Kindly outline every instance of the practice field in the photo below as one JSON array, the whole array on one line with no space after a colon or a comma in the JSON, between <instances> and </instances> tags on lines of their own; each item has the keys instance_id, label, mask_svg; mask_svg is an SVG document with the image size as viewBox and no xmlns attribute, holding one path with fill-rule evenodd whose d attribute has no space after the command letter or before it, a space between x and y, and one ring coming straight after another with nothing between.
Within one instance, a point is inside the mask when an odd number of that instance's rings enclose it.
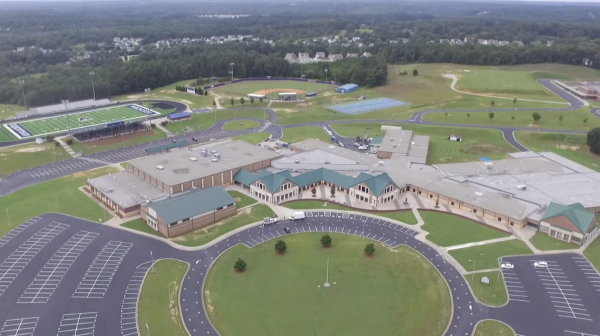
<instances>
[{"instance_id":1,"label":"practice field","mask_svg":"<svg viewBox=\"0 0 600 336\"><path fill-rule=\"evenodd\" d=\"M335 89L337 85L322 84L314 82L309 82L286 80L266 80L264 81L244 81L226 85L211 89L212 90L217 93L231 93L243 95L244 97L248 94L262 94L272 98L278 98L278 94L281 92L297 92L300 96L305 94L303 93L317 92L330 89Z\"/></svg>"},{"instance_id":2,"label":"practice field","mask_svg":"<svg viewBox=\"0 0 600 336\"><path fill-rule=\"evenodd\" d=\"M454 72L459 79L456 85L457 89L467 92L522 98L536 99L552 101L565 101L545 88L537 82L537 76L532 73L524 71L500 70L471 70L468 72L458 70Z\"/></svg>"},{"instance_id":3,"label":"practice field","mask_svg":"<svg viewBox=\"0 0 600 336\"><path fill-rule=\"evenodd\" d=\"M7 124L4 125L4 131L8 133L13 137L17 139L21 139L52 134L105 125L108 126L116 126L127 121L142 120L155 115L160 115L161 113L136 104L108 108L65 115L15 123Z\"/></svg>"},{"instance_id":4,"label":"practice field","mask_svg":"<svg viewBox=\"0 0 600 336\"><path fill-rule=\"evenodd\" d=\"M274 250L275 239L250 249L242 245L235 245L218 258L210 271L203 289L204 301L211 321L221 336L244 335L333 335L357 336L370 335L420 335L437 336L442 335L449 321L451 309L451 301L446 283L432 265L418 253L404 245L394 250L376 243L376 251L372 257L366 257L363 251L369 240L341 234L331 234L333 241L331 248L322 248L319 241L323 233L305 233L282 237L287 245L287 251L282 256ZM238 257L247 262L247 270L242 273L234 272L233 265ZM326 263L329 256L329 288L323 287L326 277Z\"/></svg>"}]
</instances>

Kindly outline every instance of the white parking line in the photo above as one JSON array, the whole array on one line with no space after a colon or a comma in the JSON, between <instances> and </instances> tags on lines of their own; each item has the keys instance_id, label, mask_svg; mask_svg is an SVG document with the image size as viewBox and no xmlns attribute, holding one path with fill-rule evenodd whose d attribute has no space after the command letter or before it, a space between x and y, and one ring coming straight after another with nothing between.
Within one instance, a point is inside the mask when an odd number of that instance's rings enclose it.
<instances>
[{"instance_id":1,"label":"white parking line","mask_svg":"<svg viewBox=\"0 0 600 336\"><path fill-rule=\"evenodd\" d=\"M58 336L84 336L82 335L90 336L94 335L97 313L95 312L88 312L84 313L78 313L64 314L61 319L58 331Z\"/></svg>"},{"instance_id":2,"label":"white parking line","mask_svg":"<svg viewBox=\"0 0 600 336\"><path fill-rule=\"evenodd\" d=\"M0 332L0 336L30 336L34 335L39 319L39 317L29 317L31 318L11 319L5 321Z\"/></svg>"},{"instance_id":3,"label":"white parking line","mask_svg":"<svg viewBox=\"0 0 600 336\"><path fill-rule=\"evenodd\" d=\"M6 234L4 237L0 238L0 248L2 247L20 233L34 224L42 218L36 216L22 223Z\"/></svg>"},{"instance_id":4,"label":"white parking line","mask_svg":"<svg viewBox=\"0 0 600 336\"><path fill-rule=\"evenodd\" d=\"M564 330L564 332L570 335L581 336L600 336L600 335L588 334L589 333L578 332L566 330Z\"/></svg>"}]
</instances>

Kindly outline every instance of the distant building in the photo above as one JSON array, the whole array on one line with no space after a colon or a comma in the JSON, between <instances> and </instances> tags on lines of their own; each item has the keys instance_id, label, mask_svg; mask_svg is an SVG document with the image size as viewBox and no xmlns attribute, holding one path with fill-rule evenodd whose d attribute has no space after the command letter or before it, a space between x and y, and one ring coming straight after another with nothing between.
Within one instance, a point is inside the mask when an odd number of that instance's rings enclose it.
<instances>
[{"instance_id":1,"label":"distant building","mask_svg":"<svg viewBox=\"0 0 600 336\"><path fill-rule=\"evenodd\" d=\"M287 53L285 57L285 60L291 63L296 62L297 62L298 58L296 54L292 53Z\"/></svg>"},{"instance_id":2,"label":"distant building","mask_svg":"<svg viewBox=\"0 0 600 336\"><path fill-rule=\"evenodd\" d=\"M326 53L324 52L316 52L315 55L315 59L325 59L326 57Z\"/></svg>"},{"instance_id":3,"label":"distant building","mask_svg":"<svg viewBox=\"0 0 600 336\"><path fill-rule=\"evenodd\" d=\"M346 57L349 58L358 58L358 54L356 53L347 53Z\"/></svg>"},{"instance_id":4,"label":"distant building","mask_svg":"<svg viewBox=\"0 0 600 336\"><path fill-rule=\"evenodd\" d=\"M341 93L349 93L358 90L358 85L354 84L346 84L335 89L336 92Z\"/></svg>"},{"instance_id":5,"label":"distant building","mask_svg":"<svg viewBox=\"0 0 600 336\"><path fill-rule=\"evenodd\" d=\"M362 55L362 57L370 57L373 55L369 52L364 52Z\"/></svg>"},{"instance_id":6,"label":"distant building","mask_svg":"<svg viewBox=\"0 0 600 336\"><path fill-rule=\"evenodd\" d=\"M330 60L333 61L342 60L344 58L342 54L330 54L329 57Z\"/></svg>"},{"instance_id":7,"label":"distant building","mask_svg":"<svg viewBox=\"0 0 600 336\"><path fill-rule=\"evenodd\" d=\"M550 202L542 217L539 228L541 232L545 233L549 236L566 242L578 245L583 245L590 242L598 236L598 221L594 214L590 212L580 203L576 203L569 205L564 205L554 202Z\"/></svg>"}]
</instances>

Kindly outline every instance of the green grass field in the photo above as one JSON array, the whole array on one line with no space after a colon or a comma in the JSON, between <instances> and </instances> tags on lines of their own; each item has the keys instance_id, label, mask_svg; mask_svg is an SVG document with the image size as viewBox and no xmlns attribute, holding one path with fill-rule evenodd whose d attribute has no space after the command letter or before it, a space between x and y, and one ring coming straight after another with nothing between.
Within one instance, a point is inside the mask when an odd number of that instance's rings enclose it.
<instances>
[{"instance_id":1,"label":"green grass field","mask_svg":"<svg viewBox=\"0 0 600 336\"><path fill-rule=\"evenodd\" d=\"M66 152L62 146L57 147L52 143L45 143L41 144L29 144L0 148L0 174L6 175L11 173L29 168L46 164L71 158L71 156Z\"/></svg>"},{"instance_id":2,"label":"green grass field","mask_svg":"<svg viewBox=\"0 0 600 336\"><path fill-rule=\"evenodd\" d=\"M434 113L428 114L423 117L425 120L443 123L449 123L502 126L561 129L586 130L596 127L600 127L600 118L595 117L589 111L589 107L571 111L538 111L541 117L536 123L531 115L535 112L527 111L509 111L495 112L491 120L488 112L455 112L449 111L447 116L445 113ZM587 123L583 122L587 117ZM562 115L562 121L559 119Z\"/></svg>"},{"instance_id":3,"label":"green grass field","mask_svg":"<svg viewBox=\"0 0 600 336\"><path fill-rule=\"evenodd\" d=\"M245 81L226 85L212 89L216 93L232 93L239 94L244 96L256 92L261 91L260 94L264 94L272 98L278 98L278 92L290 92L303 91L307 93L314 92L318 92L326 90L334 90L337 86L333 85L321 84L314 82L306 82L286 80L274 80L270 81L266 80L264 81ZM302 96L304 95L299 93L298 96Z\"/></svg>"},{"instance_id":4,"label":"green grass field","mask_svg":"<svg viewBox=\"0 0 600 336\"><path fill-rule=\"evenodd\" d=\"M22 106L18 105L4 104L0 104L0 119L5 119L13 117L17 112L20 112L25 110L26 109Z\"/></svg>"},{"instance_id":5,"label":"green grass field","mask_svg":"<svg viewBox=\"0 0 600 336\"><path fill-rule=\"evenodd\" d=\"M114 138L116 141L109 143L104 143L103 140L87 142L83 143L75 141L70 147L76 152L81 151L85 155L113 149L136 145L147 142L165 138L166 136L164 132L156 128L146 132L141 135L143 133L133 134L137 136L128 139L128 134L122 137L118 136Z\"/></svg>"},{"instance_id":6,"label":"green grass field","mask_svg":"<svg viewBox=\"0 0 600 336\"><path fill-rule=\"evenodd\" d=\"M290 143L294 143L309 139L317 139L328 143L331 142L330 137L321 127L315 126L306 126L302 127L296 127L292 128L284 129L282 138L279 140Z\"/></svg>"},{"instance_id":7,"label":"green grass field","mask_svg":"<svg viewBox=\"0 0 600 336\"><path fill-rule=\"evenodd\" d=\"M228 232L252 223L261 221L266 217L271 217L275 216L274 212L267 206L263 204L258 204L244 210L238 212L235 216L227 218L216 224L209 225L208 227L194 231L172 239L172 241L185 246L199 246L203 245Z\"/></svg>"},{"instance_id":8,"label":"green grass field","mask_svg":"<svg viewBox=\"0 0 600 336\"><path fill-rule=\"evenodd\" d=\"M183 323L179 303L179 293L183 279L189 267L189 264L177 260L165 259L156 262L149 271L144 281L139 298L137 321L139 328L140 336L162 335L177 336L187 336L188 332Z\"/></svg>"},{"instance_id":9,"label":"green grass field","mask_svg":"<svg viewBox=\"0 0 600 336\"><path fill-rule=\"evenodd\" d=\"M439 246L445 247L506 237L510 235L509 234L466 219L458 216L444 213L427 211L421 211L420 214L425 224L421 228L429 233L425 238Z\"/></svg>"},{"instance_id":10,"label":"green grass field","mask_svg":"<svg viewBox=\"0 0 600 336\"><path fill-rule=\"evenodd\" d=\"M416 135L426 135L430 137L430 144L427 162L429 164L451 163L458 162L477 161L480 157L485 156L491 159L501 159L505 158L507 153L514 152L517 150L506 142L500 131L490 129L416 125L410 124L393 124L408 130L413 130ZM334 124L330 126L340 135L354 137L366 134L370 137L384 136L384 133L380 131L381 124ZM447 138L451 134L457 134L463 137L463 142L456 142L448 141Z\"/></svg>"},{"instance_id":11,"label":"green grass field","mask_svg":"<svg viewBox=\"0 0 600 336\"><path fill-rule=\"evenodd\" d=\"M148 116L126 106L118 106L86 112L74 113L72 114L20 122L17 124L35 136L40 136L80 129L97 125L102 125L112 121L119 121L123 120L128 121L139 119L143 119ZM5 131L11 132L5 124L4 125ZM18 137L12 133L11 136ZM32 136L26 136L25 138Z\"/></svg>"},{"instance_id":12,"label":"green grass field","mask_svg":"<svg viewBox=\"0 0 600 336\"><path fill-rule=\"evenodd\" d=\"M9 136L10 132L7 130L3 129L3 127L0 127L0 142L8 142L16 140Z\"/></svg>"},{"instance_id":13,"label":"green grass field","mask_svg":"<svg viewBox=\"0 0 600 336\"><path fill-rule=\"evenodd\" d=\"M307 233L285 236L288 249L283 256L274 251L274 239L251 249L241 245L234 246L218 258L209 273L203 290L205 303L211 321L222 336L241 335L343 335L347 336L380 335L441 335L447 327L451 313L449 292L446 284L434 267L418 253L404 246L392 250L376 243L376 250L373 257L365 257L363 250L367 242L358 237L332 233L333 246L326 250L319 245L320 233ZM238 256L247 262L247 270L237 274L232 267ZM324 288L326 263L329 256L329 288Z\"/></svg>"},{"instance_id":14,"label":"green grass field","mask_svg":"<svg viewBox=\"0 0 600 336\"><path fill-rule=\"evenodd\" d=\"M228 191L229 194L235 199L236 203L238 209L257 203L257 200L242 193L237 191Z\"/></svg>"},{"instance_id":15,"label":"green grass field","mask_svg":"<svg viewBox=\"0 0 600 336\"><path fill-rule=\"evenodd\" d=\"M514 336L515 332L509 326L502 322L494 320L486 320L479 323L476 328L472 336Z\"/></svg>"},{"instance_id":16,"label":"green grass field","mask_svg":"<svg viewBox=\"0 0 600 336\"><path fill-rule=\"evenodd\" d=\"M525 255L532 254L532 252L523 241L517 240L510 240L501 242L489 244L466 248L449 251L450 255L456 259L467 271L491 269L499 268L498 258L513 255ZM471 260L475 261L475 268L474 266Z\"/></svg>"},{"instance_id":17,"label":"green grass field","mask_svg":"<svg viewBox=\"0 0 600 336\"><path fill-rule=\"evenodd\" d=\"M249 143L255 145L260 142L267 138L270 134L271 133L265 132L259 132L257 133L253 133L237 136L230 138L233 140L241 140Z\"/></svg>"},{"instance_id":18,"label":"green grass field","mask_svg":"<svg viewBox=\"0 0 600 336\"><path fill-rule=\"evenodd\" d=\"M244 120L246 121L235 121L229 122L224 125L223 125L222 129L227 130L240 130L257 128L260 124L256 121L248 120Z\"/></svg>"},{"instance_id":19,"label":"green grass field","mask_svg":"<svg viewBox=\"0 0 600 336\"><path fill-rule=\"evenodd\" d=\"M417 224L417 220L412 211L379 212L372 212L359 209L352 209L344 206L329 202L326 207L323 208L324 200L320 201L316 200L304 200L300 201L295 201L284 204L285 207L292 209L302 210L311 209L319 209L334 210L351 211L360 212L368 214L373 214L381 217L385 217L411 225Z\"/></svg>"},{"instance_id":20,"label":"green grass field","mask_svg":"<svg viewBox=\"0 0 600 336\"><path fill-rule=\"evenodd\" d=\"M211 95L203 96L185 93L175 90L175 86L185 86L190 85L195 86L195 79L185 80L170 84L166 86L157 88L152 88L152 92L148 96L149 99L162 100L171 100L181 102L187 105L191 108L200 108L213 107L212 102L213 104L214 99ZM142 100L146 99L145 93L132 93L124 95L113 97L110 100L117 101Z\"/></svg>"},{"instance_id":21,"label":"green grass field","mask_svg":"<svg viewBox=\"0 0 600 336\"><path fill-rule=\"evenodd\" d=\"M566 158L596 171L600 171L600 155L595 154L590 152L586 144L586 134L549 133L525 131L519 131L515 133L515 138L524 146L530 150L538 152L545 151L553 152Z\"/></svg>"},{"instance_id":22,"label":"green grass field","mask_svg":"<svg viewBox=\"0 0 600 336\"><path fill-rule=\"evenodd\" d=\"M508 300L508 296L503 278L499 271L488 272L471 274L466 274L464 275L476 298L481 302L491 306L500 306L505 304ZM481 278L486 277L490 280L489 284L481 283Z\"/></svg>"},{"instance_id":23,"label":"green grass field","mask_svg":"<svg viewBox=\"0 0 600 336\"><path fill-rule=\"evenodd\" d=\"M600 268L600 239L597 239L591 243L585 250L584 252L584 256L592 263L597 270L599 270Z\"/></svg>"},{"instance_id":24,"label":"green grass field","mask_svg":"<svg viewBox=\"0 0 600 336\"><path fill-rule=\"evenodd\" d=\"M560 250L565 250L578 249L579 246L572 244L550 237L546 233L537 232L529 241L538 249L543 251Z\"/></svg>"},{"instance_id":25,"label":"green grass field","mask_svg":"<svg viewBox=\"0 0 600 336\"><path fill-rule=\"evenodd\" d=\"M166 125L165 128L174 134L181 134L186 132L186 128L189 131L197 131L204 130L211 127L218 121L227 120L235 118L252 118L268 120L268 116L263 109L257 108L258 109L240 110L214 110L217 112L200 114L192 114L190 118L185 120L172 122ZM248 123L250 121L244 121L244 123Z\"/></svg>"},{"instance_id":26,"label":"green grass field","mask_svg":"<svg viewBox=\"0 0 600 336\"><path fill-rule=\"evenodd\" d=\"M121 224L121 226L136 230L142 232L151 234L159 237L163 237L164 239L164 236L157 231L150 227L143 219L139 218L134 220Z\"/></svg>"},{"instance_id":27,"label":"green grass field","mask_svg":"<svg viewBox=\"0 0 600 336\"><path fill-rule=\"evenodd\" d=\"M87 178L93 178L115 172L118 170L112 167L93 170L55 179L31 186L0 198L0 209L9 209L0 215L0 238L9 231L29 218L49 212L61 213L86 219L96 222L110 219L110 214L76 188L85 186ZM8 221L7 212L10 219Z\"/></svg>"}]
</instances>

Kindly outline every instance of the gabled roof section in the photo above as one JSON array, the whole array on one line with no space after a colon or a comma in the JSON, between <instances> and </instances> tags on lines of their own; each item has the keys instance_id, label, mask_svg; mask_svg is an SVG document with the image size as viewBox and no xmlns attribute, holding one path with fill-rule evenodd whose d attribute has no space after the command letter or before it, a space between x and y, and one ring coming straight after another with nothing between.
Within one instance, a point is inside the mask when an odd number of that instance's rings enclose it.
<instances>
[{"instance_id":1,"label":"gabled roof section","mask_svg":"<svg viewBox=\"0 0 600 336\"><path fill-rule=\"evenodd\" d=\"M234 175L233 180L240 183L244 185L249 185L259 180L261 180L265 185L270 192L273 193L287 180L296 183L292 175L288 172L284 171L277 173L272 173L266 170L262 170L257 173L252 173L242 169Z\"/></svg>"},{"instance_id":2,"label":"gabled roof section","mask_svg":"<svg viewBox=\"0 0 600 336\"><path fill-rule=\"evenodd\" d=\"M569 205L563 205L555 202L551 202L544 213L541 220L545 220L565 215L583 234L588 232L590 228L597 224L594 214L590 213L581 203L576 203Z\"/></svg>"},{"instance_id":3,"label":"gabled roof section","mask_svg":"<svg viewBox=\"0 0 600 336\"><path fill-rule=\"evenodd\" d=\"M221 187L213 187L211 188L198 189L183 193L174 195L162 200L148 203L142 205L154 209L160 218L167 224L175 223L182 220L235 203L235 199Z\"/></svg>"},{"instance_id":4,"label":"gabled roof section","mask_svg":"<svg viewBox=\"0 0 600 336\"><path fill-rule=\"evenodd\" d=\"M253 183L259 179L259 177L255 174L247 171L243 169L241 169L233 176L233 180L244 185L249 185Z\"/></svg>"},{"instance_id":5,"label":"gabled roof section","mask_svg":"<svg viewBox=\"0 0 600 336\"><path fill-rule=\"evenodd\" d=\"M377 196L381 195L385 188L390 184L397 186L387 173L382 174L377 176L373 176L365 173L360 173L356 180L360 182L355 183L357 184L363 182L368 186L373 193Z\"/></svg>"}]
</instances>

